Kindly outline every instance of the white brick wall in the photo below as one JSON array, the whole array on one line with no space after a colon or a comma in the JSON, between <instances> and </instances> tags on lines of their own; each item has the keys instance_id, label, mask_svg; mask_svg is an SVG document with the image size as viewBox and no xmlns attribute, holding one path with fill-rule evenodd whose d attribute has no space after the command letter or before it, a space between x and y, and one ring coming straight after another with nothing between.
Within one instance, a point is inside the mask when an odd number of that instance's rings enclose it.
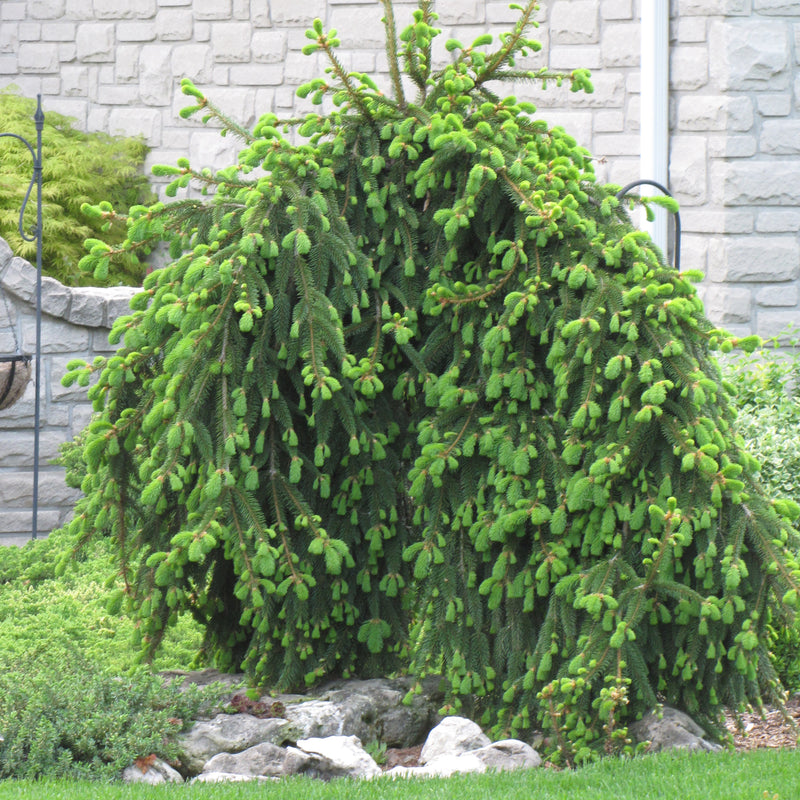
<instances>
[{"instance_id":1,"label":"white brick wall","mask_svg":"<svg viewBox=\"0 0 800 800\"><path fill-rule=\"evenodd\" d=\"M294 96L296 86L321 72L322 64L301 55L306 27L317 16L340 32L342 61L350 69L380 73L388 88L379 0L83 0L1 0L0 5L0 87L16 82L28 95L42 93L45 108L74 116L83 127L144 136L153 149L147 163L172 163L187 152L195 166L220 166L232 160L236 144L177 116L188 100L177 91L181 77L190 77L226 111L248 126L267 110L286 116L309 108ZM800 210L800 2L786 0L671 0L670 73L670 182L682 206L684 266L708 270L705 292L710 316L736 332L777 333L775 325L800 316L797 301L800 285L787 260L797 256ZM599 179L621 185L639 177L639 19L642 0L543 0L540 11L542 52L526 59L524 66L591 67L596 90L591 96L521 84L508 90L535 101L550 123L562 125L595 154ZM451 36L468 42L484 30L501 33L517 19L506 0L437 0L443 42ZM403 28L416 5L415 0L396 0L398 27ZM755 259L743 273L742 258ZM440 43L437 58L447 57Z\"/></svg>"}]
</instances>

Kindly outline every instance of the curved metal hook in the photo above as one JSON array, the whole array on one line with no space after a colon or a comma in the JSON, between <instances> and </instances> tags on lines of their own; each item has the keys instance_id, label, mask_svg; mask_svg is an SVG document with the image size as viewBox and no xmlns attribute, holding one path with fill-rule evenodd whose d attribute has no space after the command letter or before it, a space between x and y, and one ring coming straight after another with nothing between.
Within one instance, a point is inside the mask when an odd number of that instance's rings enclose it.
<instances>
[{"instance_id":1,"label":"curved metal hook","mask_svg":"<svg viewBox=\"0 0 800 800\"><path fill-rule=\"evenodd\" d=\"M30 242L36 241L41 235L41 220L37 218L37 225L32 229L33 236L28 236L24 231L24 214L34 185L36 184L41 193L41 187L40 180L42 167L41 158L41 144L37 153L33 146L22 136L12 133L1 133L0 138L10 137L19 140L28 148L33 160L33 174L20 210L18 229L23 240ZM41 97L39 96L37 102L37 108L34 118L38 133L41 134L44 118L41 106Z\"/></svg>"},{"instance_id":2,"label":"curved metal hook","mask_svg":"<svg viewBox=\"0 0 800 800\"><path fill-rule=\"evenodd\" d=\"M642 179L630 183L625 186L616 194L616 198L620 200L632 189L641 185L651 185L658 189L665 195L669 197L674 197L663 185L656 181L647 179ZM675 222L675 241L674 268L680 272L680 254L681 228L680 215L678 211L674 212Z\"/></svg>"}]
</instances>

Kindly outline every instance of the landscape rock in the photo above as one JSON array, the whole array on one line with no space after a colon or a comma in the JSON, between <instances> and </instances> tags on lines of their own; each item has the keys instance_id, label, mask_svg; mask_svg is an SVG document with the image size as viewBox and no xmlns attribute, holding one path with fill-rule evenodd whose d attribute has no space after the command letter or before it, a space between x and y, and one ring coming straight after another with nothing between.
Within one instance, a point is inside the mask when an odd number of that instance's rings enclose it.
<instances>
[{"instance_id":1,"label":"landscape rock","mask_svg":"<svg viewBox=\"0 0 800 800\"><path fill-rule=\"evenodd\" d=\"M310 756L316 756L326 761L329 765L328 770L331 777L372 777L381 773L381 769L374 760L363 748L360 740L354 736L334 736L323 738L315 738L297 741L297 748Z\"/></svg>"},{"instance_id":2,"label":"landscape rock","mask_svg":"<svg viewBox=\"0 0 800 800\"><path fill-rule=\"evenodd\" d=\"M535 768L541 766L542 760L538 752L525 742L513 739L508 739L495 742L487 746L474 750L469 753L483 763L488 770L507 771L528 768Z\"/></svg>"},{"instance_id":3,"label":"landscape rock","mask_svg":"<svg viewBox=\"0 0 800 800\"><path fill-rule=\"evenodd\" d=\"M490 770L503 771L539 767L542 762L541 756L529 745L519 740L504 740L475 748L471 746L486 739L476 724L463 725L471 721L456 717L444 720L429 736L422 752L435 753L421 767L397 766L385 773L390 777L448 777L453 774L482 773ZM433 748L439 748L450 736L455 744L455 751L437 752ZM444 725L450 720L458 720L456 724L451 723ZM470 748L457 753L460 747Z\"/></svg>"},{"instance_id":4,"label":"landscape rock","mask_svg":"<svg viewBox=\"0 0 800 800\"><path fill-rule=\"evenodd\" d=\"M197 774L202 771L206 762L219 753L239 753L258 744L267 743L281 745L295 738L287 720L283 719L259 719L247 714L219 714L212 719L198 722L186 733L179 736L179 760L189 773Z\"/></svg>"},{"instance_id":5,"label":"landscape rock","mask_svg":"<svg viewBox=\"0 0 800 800\"><path fill-rule=\"evenodd\" d=\"M482 773L486 771L486 765L471 751L458 754L450 753L442 753L432 758L422 767L411 771L408 775L413 776L417 775L421 776L448 777L454 774L475 773Z\"/></svg>"},{"instance_id":6,"label":"landscape rock","mask_svg":"<svg viewBox=\"0 0 800 800\"><path fill-rule=\"evenodd\" d=\"M354 778L444 777L459 774L526 769L541 767L542 759L533 746L513 738L492 743L476 723L464 717L439 718L436 708L442 700L438 681L428 681L408 706L402 702L413 685L410 679L337 681L319 689L315 695L268 695L242 703L243 676L228 676L209 670L196 673L171 673L164 677L182 681L182 685L223 683L230 689L232 705L239 713L218 714L210 719L201 719L180 738L179 768L194 781L208 783L254 780L266 782L297 774L324 780L343 777ZM651 742L651 751L675 747L709 750L719 749L704 738L705 732L683 713L666 707L660 720L653 713L630 728L632 737ZM158 760L143 771L138 762L124 772L125 781L155 784L182 780L181 774ZM387 754L383 771L364 747L364 741L381 745Z\"/></svg>"},{"instance_id":7,"label":"landscape rock","mask_svg":"<svg viewBox=\"0 0 800 800\"><path fill-rule=\"evenodd\" d=\"M306 752L299 748L290 746L286 748L284 764L285 775L303 775L307 777L325 780L329 780L336 776L333 764L326 758L320 755Z\"/></svg>"},{"instance_id":8,"label":"landscape rock","mask_svg":"<svg viewBox=\"0 0 800 800\"><path fill-rule=\"evenodd\" d=\"M705 738L706 732L686 714L674 708L664 707L660 713L652 711L628 727L629 735L637 742L649 742L648 752L655 752L674 749L696 751L717 751L721 749L720 745L709 741Z\"/></svg>"},{"instance_id":9,"label":"landscape rock","mask_svg":"<svg viewBox=\"0 0 800 800\"><path fill-rule=\"evenodd\" d=\"M360 737L368 738L365 734L366 725L352 715L347 715L344 709L327 700L311 700L293 705L286 704L286 718L297 732L298 737L303 738L322 737L344 735L356 735ZM266 702L266 698L262 698L262 702Z\"/></svg>"},{"instance_id":10,"label":"landscape rock","mask_svg":"<svg viewBox=\"0 0 800 800\"><path fill-rule=\"evenodd\" d=\"M143 769L136 764L130 766L125 769L122 774L122 780L126 783L143 783L149 785L159 785L167 783L182 783L183 779L182 775L168 764L160 759L156 759Z\"/></svg>"},{"instance_id":11,"label":"landscape rock","mask_svg":"<svg viewBox=\"0 0 800 800\"><path fill-rule=\"evenodd\" d=\"M421 752L420 762L424 765L441 755L459 755L466 752L479 749L490 745L491 741L476 723L466 718L455 716L444 718L430 733Z\"/></svg>"},{"instance_id":12,"label":"landscape rock","mask_svg":"<svg viewBox=\"0 0 800 800\"><path fill-rule=\"evenodd\" d=\"M284 775L286 749L267 741L249 748L239 753L220 753L214 756L206 762L203 768L203 773L220 773L235 774L254 777L255 776L280 777Z\"/></svg>"},{"instance_id":13,"label":"landscape rock","mask_svg":"<svg viewBox=\"0 0 800 800\"><path fill-rule=\"evenodd\" d=\"M403 705L402 701L412 684L408 679L373 679L341 682L324 687L313 700L292 695L264 696L261 702L280 701L285 705L285 716L301 738L323 738L331 736L356 736L363 742L382 741L389 747L403 748L419 744L439 718L436 710L439 698L438 682L427 682L421 695L415 695L410 705Z\"/></svg>"}]
</instances>

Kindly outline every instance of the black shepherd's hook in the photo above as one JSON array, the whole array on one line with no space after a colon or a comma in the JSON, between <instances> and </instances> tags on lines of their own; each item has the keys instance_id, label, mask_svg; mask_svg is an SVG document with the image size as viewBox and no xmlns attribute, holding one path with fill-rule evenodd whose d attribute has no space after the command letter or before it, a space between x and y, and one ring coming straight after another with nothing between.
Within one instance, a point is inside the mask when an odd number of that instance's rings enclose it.
<instances>
[{"instance_id":1,"label":"black shepherd's hook","mask_svg":"<svg viewBox=\"0 0 800 800\"><path fill-rule=\"evenodd\" d=\"M35 379L34 463L33 482L32 539L36 539L38 531L38 505L40 417L41 307L42 281L42 134L44 123L44 116L41 103L41 95L37 95L37 107L34 118L37 135L36 149L22 136L12 133L1 133L0 138L9 137L19 140L27 147L33 158L33 175L21 208L19 219L19 231L22 238L29 242L36 241L37 281ZM34 184L37 188L37 216L36 225L30 236L25 232L23 218Z\"/></svg>"},{"instance_id":2,"label":"black shepherd's hook","mask_svg":"<svg viewBox=\"0 0 800 800\"><path fill-rule=\"evenodd\" d=\"M661 184L653 180L645 179L641 179L630 183L621 189L616 195L618 200L622 200L627 193L632 189L641 185L650 185L655 187L668 197L672 197L672 194ZM679 211L674 211L675 223L674 267L676 271L680 271L681 224Z\"/></svg>"}]
</instances>

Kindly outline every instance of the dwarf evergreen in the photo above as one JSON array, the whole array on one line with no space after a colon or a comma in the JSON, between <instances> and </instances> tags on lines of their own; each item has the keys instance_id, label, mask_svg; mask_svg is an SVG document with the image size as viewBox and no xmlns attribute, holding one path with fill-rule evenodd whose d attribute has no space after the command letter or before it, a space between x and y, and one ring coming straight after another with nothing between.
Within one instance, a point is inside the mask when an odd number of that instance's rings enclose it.
<instances>
[{"instance_id":1,"label":"dwarf evergreen","mask_svg":"<svg viewBox=\"0 0 800 800\"><path fill-rule=\"evenodd\" d=\"M217 172L193 170L185 159L159 172L174 176L169 193L197 181L211 197L132 209L123 253L156 239L168 240L174 262L149 278L111 334L117 354L73 369L66 379L88 383L98 416L87 431L85 495L72 526L79 541L103 533L116 538L131 613L138 615L146 647L152 650L178 613L188 608L207 628L207 648L221 666L247 667L254 679L284 689L334 674L377 674L409 663L414 674L442 673L450 687L449 709L468 706L502 731L544 725L568 761L625 742L624 721L664 700L712 721L722 704L759 700L778 691L765 651L767 622L791 613L797 598L795 505L765 498L735 431L735 414L711 353L734 344L707 321L692 283L699 276L670 269L647 235L634 229L611 188L596 185L590 155L563 131L536 117L533 105L495 93L500 80L562 81L557 75L517 69L515 59L540 46L528 37L537 5L530 1L494 52L490 36L446 44L453 62L434 72L430 53L436 15L424 0L397 42L393 8L384 0L393 96L380 92L369 76L345 71L335 56L336 37L315 22L306 51L323 51L331 67L298 92L332 108L296 123L306 143L291 145L274 115L264 115L250 133L225 117L187 80L182 86L197 112L246 140L237 164ZM83 266L102 272L117 253L95 247ZM573 90L592 89L585 71L567 76ZM404 75L416 88L413 100L405 92Z\"/></svg>"}]
</instances>

